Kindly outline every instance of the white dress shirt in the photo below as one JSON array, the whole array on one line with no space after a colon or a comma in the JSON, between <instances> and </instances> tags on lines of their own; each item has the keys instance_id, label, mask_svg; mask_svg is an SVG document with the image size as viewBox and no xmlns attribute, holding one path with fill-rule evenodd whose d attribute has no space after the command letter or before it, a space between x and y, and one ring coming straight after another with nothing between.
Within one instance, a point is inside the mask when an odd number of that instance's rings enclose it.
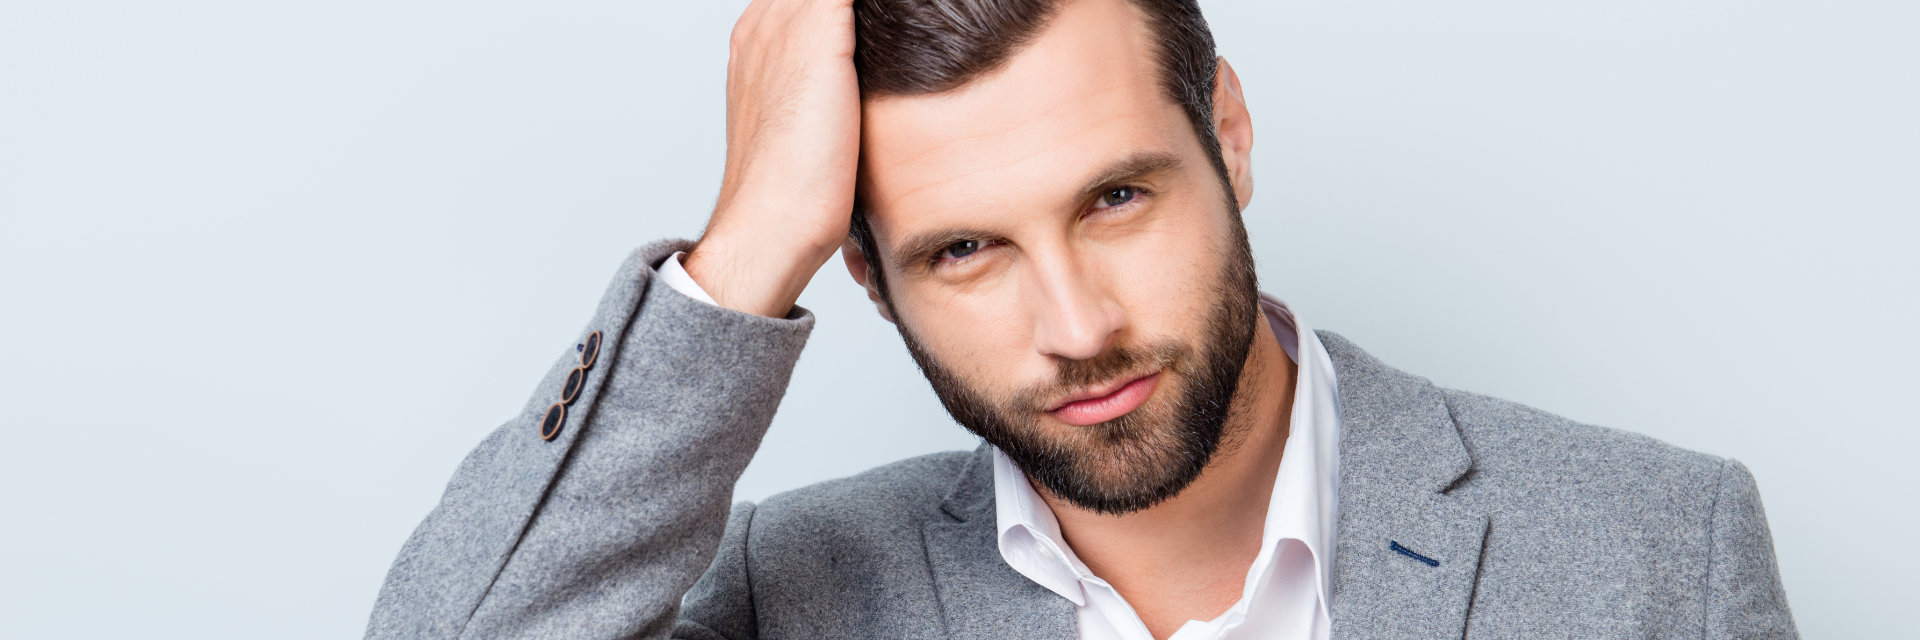
<instances>
[{"instance_id":1,"label":"white dress shirt","mask_svg":"<svg viewBox=\"0 0 1920 640\"><path fill-rule=\"evenodd\" d=\"M1284 351L1298 366L1289 432L1265 519L1261 549L1247 572L1241 598L1214 619L1186 621L1168 640L1326 640L1330 625L1330 583L1335 541L1338 420L1337 388L1331 361L1314 332L1280 300L1262 293L1261 308ZM1084 640L1152 640L1151 634L1125 599L1079 560L1062 536L1055 516L1015 464L996 448L994 478L999 551L1009 566L1028 578L1076 604L1078 635ZM685 271L678 252L660 265L660 278L674 290L710 304L716 303ZM1254 428L1275 428L1279 425L1258 425Z\"/></svg>"},{"instance_id":2,"label":"white dress shirt","mask_svg":"<svg viewBox=\"0 0 1920 640\"><path fill-rule=\"evenodd\" d=\"M717 301L696 282L685 269L682 261L685 255L684 251L673 254L661 264L657 271L662 281L678 292L700 301L717 306Z\"/></svg>"}]
</instances>

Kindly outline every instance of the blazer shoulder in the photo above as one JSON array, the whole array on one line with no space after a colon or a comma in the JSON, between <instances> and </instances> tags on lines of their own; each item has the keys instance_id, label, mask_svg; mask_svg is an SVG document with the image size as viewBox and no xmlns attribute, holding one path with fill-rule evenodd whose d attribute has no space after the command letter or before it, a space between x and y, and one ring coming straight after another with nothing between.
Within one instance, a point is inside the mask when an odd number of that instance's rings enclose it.
<instances>
[{"instance_id":1,"label":"blazer shoulder","mask_svg":"<svg viewBox=\"0 0 1920 640\"><path fill-rule=\"evenodd\" d=\"M1516 489L1577 486L1613 494L1646 494L1661 495L1705 489L1709 495L1732 460L1677 446L1652 437L1616 428L1580 422L1516 402L1458 390L1441 388L1450 412L1473 461L1473 481Z\"/></svg>"},{"instance_id":2,"label":"blazer shoulder","mask_svg":"<svg viewBox=\"0 0 1920 640\"><path fill-rule=\"evenodd\" d=\"M812 530L870 526L882 522L901 523L918 522L939 513L941 503L975 453L971 451L946 451L899 460L847 477L817 483L771 496L756 507L755 528L761 530L795 527Z\"/></svg>"}]
</instances>

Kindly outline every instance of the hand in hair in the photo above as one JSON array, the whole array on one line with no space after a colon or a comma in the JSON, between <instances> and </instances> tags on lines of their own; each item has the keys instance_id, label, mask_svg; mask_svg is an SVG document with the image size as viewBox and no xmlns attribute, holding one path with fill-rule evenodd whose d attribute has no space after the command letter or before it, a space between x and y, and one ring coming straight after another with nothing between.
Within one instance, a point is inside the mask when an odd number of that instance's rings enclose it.
<instances>
[{"instance_id":1,"label":"hand in hair","mask_svg":"<svg viewBox=\"0 0 1920 640\"><path fill-rule=\"evenodd\" d=\"M787 314L810 279L847 236L857 168L861 106L853 59L854 40L852 0L753 0L732 30L727 82L727 148L724 177L715 209L700 241L684 262L689 274L724 307L777 318Z\"/></svg>"}]
</instances>

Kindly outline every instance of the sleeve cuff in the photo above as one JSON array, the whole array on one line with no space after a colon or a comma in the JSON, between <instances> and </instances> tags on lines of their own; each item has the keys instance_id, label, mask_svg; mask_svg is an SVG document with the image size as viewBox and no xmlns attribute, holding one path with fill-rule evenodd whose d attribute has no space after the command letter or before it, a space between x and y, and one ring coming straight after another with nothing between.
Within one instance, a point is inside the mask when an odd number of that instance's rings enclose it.
<instances>
[{"instance_id":1,"label":"sleeve cuff","mask_svg":"<svg viewBox=\"0 0 1920 640\"><path fill-rule=\"evenodd\" d=\"M657 268L658 278L674 290L686 296L710 305L719 305L685 270L682 261L685 251L674 252Z\"/></svg>"}]
</instances>

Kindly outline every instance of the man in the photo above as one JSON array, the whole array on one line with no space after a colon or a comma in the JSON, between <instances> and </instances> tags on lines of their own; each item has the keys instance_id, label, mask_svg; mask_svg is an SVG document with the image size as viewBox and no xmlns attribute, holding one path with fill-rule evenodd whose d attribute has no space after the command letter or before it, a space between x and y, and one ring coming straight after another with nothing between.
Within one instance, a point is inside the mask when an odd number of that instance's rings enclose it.
<instances>
[{"instance_id":1,"label":"man","mask_svg":"<svg viewBox=\"0 0 1920 640\"><path fill-rule=\"evenodd\" d=\"M476 448L395 562L369 625L369 637L1006 638L1795 637L1756 486L1741 464L1434 385L1390 368L1258 291L1240 211L1250 202L1252 127L1233 68L1218 58L1196 5L1182 0L756 0L735 25L729 69L727 164L719 201L699 243L668 241L638 250L618 274L587 330L537 390L527 409ZM834 250L900 335L952 416L986 442L976 451L929 455L728 509L732 489L770 421L813 319L793 302Z\"/></svg>"}]
</instances>

